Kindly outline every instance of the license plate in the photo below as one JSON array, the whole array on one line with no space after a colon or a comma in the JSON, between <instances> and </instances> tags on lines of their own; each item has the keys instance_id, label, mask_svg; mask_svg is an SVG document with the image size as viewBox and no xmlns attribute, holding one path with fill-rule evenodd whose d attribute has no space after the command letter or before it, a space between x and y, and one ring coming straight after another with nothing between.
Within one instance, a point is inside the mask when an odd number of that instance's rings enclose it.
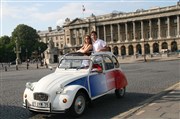
<instances>
[{"instance_id":1,"label":"license plate","mask_svg":"<svg viewBox=\"0 0 180 119\"><path fill-rule=\"evenodd\" d=\"M32 106L42 108L48 108L49 107L49 103L47 102L32 102Z\"/></svg>"}]
</instances>

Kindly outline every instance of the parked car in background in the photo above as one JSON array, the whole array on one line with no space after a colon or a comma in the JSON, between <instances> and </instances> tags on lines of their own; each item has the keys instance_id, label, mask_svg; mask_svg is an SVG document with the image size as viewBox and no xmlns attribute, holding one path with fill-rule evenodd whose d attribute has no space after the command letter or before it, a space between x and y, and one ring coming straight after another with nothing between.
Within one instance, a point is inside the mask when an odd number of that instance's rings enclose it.
<instances>
[{"instance_id":1,"label":"parked car in background","mask_svg":"<svg viewBox=\"0 0 180 119\"><path fill-rule=\"evenodd\" d=\"M98 52L100 53L95 53L90 56L85 56L81 53L71 53L64 55L61 59L59 64L54 73L48 75L36 82L27 82L25 90L23 96L23 106L29 110L36 112L57 113L66 112L71 114L71 115L76 117L82 115L86 109L88 103L102 96L114 91L116 96L119 98L124 96L126 91L126 87L128 83L125 75L121 69L117 59L115 55L110 52Z\"/></svg>"}]
</instances>

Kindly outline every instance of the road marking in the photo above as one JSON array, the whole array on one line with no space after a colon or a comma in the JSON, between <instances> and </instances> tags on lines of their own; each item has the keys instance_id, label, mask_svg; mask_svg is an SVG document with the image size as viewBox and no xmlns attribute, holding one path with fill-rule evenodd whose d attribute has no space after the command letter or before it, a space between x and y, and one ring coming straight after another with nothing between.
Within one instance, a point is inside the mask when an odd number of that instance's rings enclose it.
<instances>
[{"instance_id":1,"label":"road marking","mask_svg":"<svg viewBox=\"0 0 180 119\"><path fill-rule=\"evenodd\" d=\"M138 112L137 111L136 115L139 115L145 112L146 111L142 110Z\"/></svg>"}]
</instances>

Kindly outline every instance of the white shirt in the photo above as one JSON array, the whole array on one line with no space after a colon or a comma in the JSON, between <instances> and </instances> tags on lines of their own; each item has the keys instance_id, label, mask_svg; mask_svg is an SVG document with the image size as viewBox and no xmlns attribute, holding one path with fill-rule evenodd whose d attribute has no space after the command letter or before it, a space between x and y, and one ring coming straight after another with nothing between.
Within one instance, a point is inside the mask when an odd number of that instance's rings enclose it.
<instances>
[{"instance_id":1,"label":"white shirt","mask_svg":"<svg viewBox=\"0 0 180 119\"><path fill-rule=\"evenodd\" d=\"M93 43L93 51L95 52L99 50L104 48L106 46L106 42L100 39L98 39L94 42Z\"/></svg>"}]
</instances>

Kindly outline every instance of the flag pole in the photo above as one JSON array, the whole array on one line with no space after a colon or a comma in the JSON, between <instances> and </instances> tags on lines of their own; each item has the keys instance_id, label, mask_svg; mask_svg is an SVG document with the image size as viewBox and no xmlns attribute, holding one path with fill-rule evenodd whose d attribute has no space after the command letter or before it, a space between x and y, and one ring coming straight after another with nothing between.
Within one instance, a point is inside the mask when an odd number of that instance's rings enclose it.
<instances>
[{"instance_id":1,"label":"flag pole","mask_svg":"<svg viewBox=\"0 0 180 119\"><path fill-rule=\"evenodd\" d=\"M82 10L83 18L84 20L84 15L85 9L84 5L82 5Z\"/></svg>"}]
</instances>

